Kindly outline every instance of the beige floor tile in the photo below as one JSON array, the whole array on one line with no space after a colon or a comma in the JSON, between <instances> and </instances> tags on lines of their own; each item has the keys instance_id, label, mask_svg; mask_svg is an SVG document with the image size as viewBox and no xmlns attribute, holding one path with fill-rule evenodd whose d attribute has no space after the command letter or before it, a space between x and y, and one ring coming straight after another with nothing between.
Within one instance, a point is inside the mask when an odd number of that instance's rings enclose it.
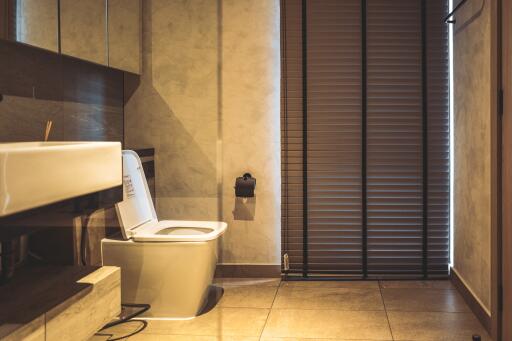
<instances>
[{"instance_id":1,"label":"beige floor tile","mask_svg":"<svg viewBox=\"0 0 512 341\"><path fill-rule=\"evenodd\" d=\"M365 288L372 289L370 288L379 289L379 281L282 281L281 284L282 287L298 287L333 288Z\"/></svg>"},{"instance_id":2,"label":"beige floor tile","mask_svg":"<svg viewBox=\"0 0 512 341\"><path fill-rule=\"evenodd\" d=\"M384 307L379 289L343 288L305 287L282 286L278 292L272 308L301 309L325 309L348 310L384 310Z\"/></svg>"},{"instance_id":3,"label":"beige floor tile","mask_svg":"<svg viewBox=\"0 0 512 341\"><path fill-rule=\"evenodd\" d=\"M490 339L474 315L470 313L448 313L416 312L388 312L389 319L393 334L395 340L435 340L466 341L471 340L472 334L480 334L483 341L490 341Z\"/></svg>"},{"instance_id":4,"label":"beige floor tile","mask_svg":"<svg viewBox=\"0 0 512 341\"><path fill-rule=\"evenodd\" d=\"M382 293L387 311L409 311L432 312L470 312L470 310L458 292L454 290L428 289L382 289Z\"/></svg>"},{"instance_id":5,"label":"beige floor tile","mask_svg":"<svg viewBox=\"0 0 512 341\"><path fill-rule=\"evenodd\" d=\"M89 341L108 341L108 340L110 337L111 336L103 335L95 335L88 340Z\"/></svg>"},{"instance_id":6,"label":"beige floor tile","mask_svg":"<svg viewBox=\"0 0 512 341\"><path fill-rule=\"evenodd\" d=\"M392 339L389 328L385 312L372 311L360 312L355 312L332 310L308 310L286 309L272 309L263 333L263 338L282 337L286 337L294 339L299 338L341 338L346 340L355 339L388 340Z\"/></svg>"},{"instance_id":7,"label":"beige floor tile","mask_svg":"<svg viewBox=\"0 0 512 341\"><path fill-rule=\"evenodd\" d=\"M380 281L381 288L420 288L443 289L451 289L456 290L452 283L448 280L438 280L416 281L404 280L400 281L394 280L390 280L386 281Z\"/></svg>"},{"instance_id":8,"label":"beige floor tile","mask_svg":"<svg viewBox=\"0 0 512 341\"><path fill-rule=\"evenodd\" d=\"M298 339L294 337L263 337L259 340L262 341L376 341L374 340L365 340L361 339L353 340L355 339L350 340L344 339L314 339L316 338L310 339ZM393 341L390 339L388 340L384 340L387 341Z\"/></svg>"},{"instance_id":9,"label":"beige floor tile","mask_svg":"<svg viewBox=\"0 0 512 341\"><path fill-rule=\"evenodd\" d=\"M259 337L251 337L229 336L204 336L182 335L169 335L147 334L138 334L127 339L130 341L259 341Z\"/></svg>"},{"instance_id":10,"label":"beige floor tile","mask_svg":"<svg viewBox=\"0 0 512 341\"><path fill-rule=\"evenodd\" d=\"M234 336L251 336L255 337L260 336L270 309L242 308L227 308L217 307L205 314L197 317L191 320L180 321L164 320L148 320L148 327L142 332L146 334L188 335Z\"/></svg>"},{"instance_id":11,"label":"beige floor tile","mask_svg":"<svg viewBox=\"0 0 512 341\"><path fill-rule=\"evenodd\" d=\"M281 279L279 278L215 278L212 284L225 287L226 286L263 286L276 287L280 285Z\"/></svg>"},{"instance_id":12,"label":"beige floor tile","mask_svg":"<svg viewBox=\"0 0 512 341\"><path fill-rule=\"evenodd\" d=\"M273 302L277 291L278 287L266 286L225 286L223 296L217 304L220 307L229 307L262 308L271 308Z\"/></svg>"}]
</instances>

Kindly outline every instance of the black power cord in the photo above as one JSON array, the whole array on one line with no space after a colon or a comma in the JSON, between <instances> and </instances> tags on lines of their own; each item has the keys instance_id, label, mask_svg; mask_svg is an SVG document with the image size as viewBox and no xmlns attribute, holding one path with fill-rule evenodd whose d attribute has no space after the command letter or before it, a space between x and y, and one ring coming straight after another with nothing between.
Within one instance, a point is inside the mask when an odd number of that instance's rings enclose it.
<instances>
[{"instance_id":1,"label":"black power cord","mask_svg":"<svg viewBox=\"0 0 512 341\"><path fill-rule=\"evenodd\" d=\"M81 235L80 248L80 258L82 265L87 265L87 251L88 233L87 226L89 221L89 217L87 215L86 217L82 219Z\"/></svg>"},{"instance_id":2,"label":"black power cord","mask_svg":"<svg viewBox=\"0 0 512 341\"><path fill-rule=\"evenodd\" d=\"M121 340L130 337L139 333L145 329L148 325L147 321L143 320L132 320L136 317L149 310L151 306L148 304L120 304L124 308L141 308L128 315L117 320L111 322L102 327L96 335L105 336L105 334L99 333L104 330L124 323L133 322L140 322L142 325L142 327L135 331L127 335L124 335L120 337L115 338L111 338L113 335L110 334L108 341L112 341Z\"/></svg>"}]
</instances>

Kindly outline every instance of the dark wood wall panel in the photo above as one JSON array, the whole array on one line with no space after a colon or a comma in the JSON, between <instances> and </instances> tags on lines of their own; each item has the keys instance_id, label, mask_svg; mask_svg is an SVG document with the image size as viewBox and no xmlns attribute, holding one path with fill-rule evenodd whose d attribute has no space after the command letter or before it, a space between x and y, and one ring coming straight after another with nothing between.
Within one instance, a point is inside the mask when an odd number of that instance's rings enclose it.
<instances>
[{"instance_id":1,"label":"dark wood wall panel","mask_svg":"<svg viewBox=\"0 0 512 341\"><path fill-rule=\"evenodd\" d=\"M20 44L0 41L0 92L3 96L3 100L0 104L0 142L36 141L42 139L46 121L53 120L53 129L50 140L78 140L91 141L98 140L123 141L123 72Z\"/></svg>"}]
</instances>

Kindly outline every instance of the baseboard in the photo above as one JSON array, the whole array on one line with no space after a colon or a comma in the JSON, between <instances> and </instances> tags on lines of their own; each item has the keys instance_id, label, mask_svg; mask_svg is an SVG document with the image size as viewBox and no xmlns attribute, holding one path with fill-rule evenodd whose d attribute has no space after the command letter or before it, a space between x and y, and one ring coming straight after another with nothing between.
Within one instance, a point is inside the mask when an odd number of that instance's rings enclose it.
<instances>
[{"instance_id":1,"label":"baseboard","mask_svg":"<svg viewBox=\"0 0 512 341\"><path fill-rule=\"evenodd\" d=\"M454 286L461 295L470 308L476 316L487 331L490 335L492 332L492 323L491 316L478 300L453 268L452 267L450 274L450 279Z\"/></svg>"},{"instance_id":2,"label":"baseboard","mask_svg":"<svg viewBox=\"0 0 512 341\"><path fill-rule=\"evenodd\" d=\"M222 278L230 277L247 278L280 278L281 274L281 265L265 264L218 264L216 270L215 277Z\"/></svg>"}]
</instances>

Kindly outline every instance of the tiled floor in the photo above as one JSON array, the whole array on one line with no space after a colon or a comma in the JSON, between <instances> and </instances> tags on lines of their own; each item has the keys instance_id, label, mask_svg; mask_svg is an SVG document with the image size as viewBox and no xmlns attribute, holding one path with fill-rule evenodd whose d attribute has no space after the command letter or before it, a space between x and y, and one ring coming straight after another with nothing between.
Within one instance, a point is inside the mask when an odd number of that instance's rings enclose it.
<instances>
[{"instance_id":1,"label":"tiled floor","mask_svg":"<svg viewBox=\"0 0 512 341\"><path fill-rule=\"evenodd\" d=\"M224 287L224 295L213 310L190 321L149 321L146 330L127 339L131 341L179 340L202 341L244 341L261 340L265 341L320 340L437 340L470 341L473 334L480 334L483 340L491 340L461 297L447 281L330 282L282 282L278 280L225 279L216 281L215 285ZM105 340L109 334L118 337L134 331L139 327L139 321L103 331L105 335L93 337L94 341Z\"/></svg>"}]
</instances>

